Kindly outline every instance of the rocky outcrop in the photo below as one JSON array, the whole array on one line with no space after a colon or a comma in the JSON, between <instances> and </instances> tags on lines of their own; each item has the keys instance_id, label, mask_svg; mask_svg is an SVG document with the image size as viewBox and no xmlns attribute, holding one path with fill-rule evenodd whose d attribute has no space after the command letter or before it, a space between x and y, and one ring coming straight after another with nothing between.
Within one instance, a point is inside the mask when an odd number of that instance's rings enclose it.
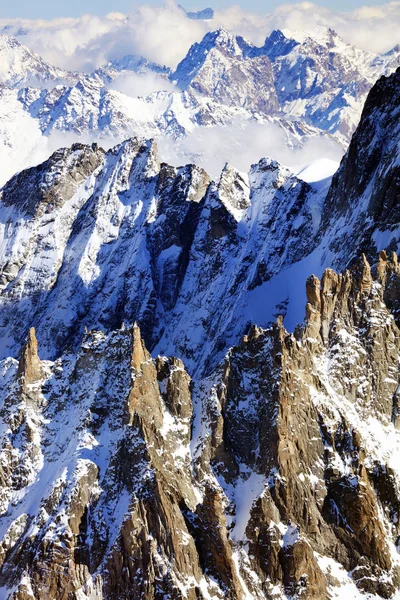
<instances>
[{"instance_id":1,"label":"rocky outcrop","mask_svg":"<svg viewBox=\"0 0 400 600\"><path fill-rule=\"evenodd\" d=\"M394 303L398 262L382 252L377 267L372 270L364 256L342 275L328 269L321 280L314 276L307 278L306 322L292 335L285 330L281 317L269 330L254 326L209 379L190 379L180 359L161 357L153 360L144 343L137 323L108 334L87 330L77 354L67 353L54 363L39 360L35 331L31 330L19 360L3 361L2 424L2 501L0 561L0 583L13 600L48 598L142 598L153 600L166 594L175 599L221 598L262 600L286 594L294 598L327 599L342 587L389 598L400 586L399 562L394 549L400 534L398 527L400 475L393 450L400 444L397 422L398 363L400 354L400 333L385 297Z\"/></svg>"},{"instance_id":2,"label":"rocky outcrop","mask_svg":"<svg viewBox=\"0 0 400 600\"><path fill-rule=\"evenodd\" d=\"M279 107L271 62L267 56L258 55L248 56L251 46L242 37L233 35L221 28L216 31L207 33L201 42L193 45L186 56L179 64L171 77L182 90L190 90L199 95L217 99L220 103L229 106L241 107L269 115L276 113Z\"/></svg>"},{"instance_id":3,"label":"rocky outcrop","mask_svg":"<svg viewBox=\"0 0 400 600\"><path fill-rule=\"evenodd\" d=\"M360 123L351 141L348 151L343 159L340 167L334 177L326 199L322 216L322 232L330 227L333 219L343 219L354 224L349 232L343 231L343 236L335 236L331 241L331 250L347 243L347 239L351 236L353 245L356 238L358 247L371 258L375 256L377 251L381 251L382 235L385 239L385 247L391 251L396 251L398 234L397 229L399 218L399 171L397 142L400 134L396 108L399 102L400 86L400 68L389 77L381 77L368 95L362 114ZM356 252L350 256L357 256Z\"/></svg>"},{"instance_id":4,"label":"rocky outcrop","mask_svg":"<svg viewBox=\"0 0 400 600\"><path fill-rule=\"evenodd\" d=\"M18 365L17 376L21 382L22 389L26 392L29 386L34 384L40 381L43 375L41 366L41 362L38 353L38 345L36 337L35 328L30 328L26 341L21 351L20 358Z\"/></svg>"}]
</instances>

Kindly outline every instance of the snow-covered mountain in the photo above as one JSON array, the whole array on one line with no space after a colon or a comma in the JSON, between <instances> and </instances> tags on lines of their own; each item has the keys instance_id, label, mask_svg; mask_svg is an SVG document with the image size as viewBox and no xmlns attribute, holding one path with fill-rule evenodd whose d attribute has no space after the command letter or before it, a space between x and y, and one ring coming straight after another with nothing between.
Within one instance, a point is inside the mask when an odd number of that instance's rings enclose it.
<instances>
[{"instance_id":1,"label":"snow-covered mountain","mask_svg":"<svg viewBox=\"0 0 400 600\"><path fill-rule=\"evenodd\" d=\"M216 180L195 164L176 167L161 161L156 141L133 136L106 151L97 144L78 143L57 150L45 162L15 174L0 190L0 597L6 600L265 600L400 599L399 516L400 268L396 253L400 243L400 69L373 85L345 157L332 179L328 160L290 170L271 158L261 158L246 174L227 163ZM1 133L12 149L13 138L40 142L54 133L98 131L115 137L140 126L146 136L166 132L177 140L193 128L240 119L273 120L287 132L289 144L320 132L309 125L315 104L327 102L327 115L340 94L364 94L380 69L393 69L397 52L378 58L346 48L333 32L321 29L313 39L275 32L261 49L223 31L207 35L171 76L186 90L156 92L145 98L131 98L107 86L122 72L158 71L154 65L130 57L67 86L0 88ZM265 69L276 91L264 101L285 105L302 101L304 123L261 112L251 77ZM286 74L287 90L276 87L278 74ZM341 124L347 110L337 99ZM322 60L305 58L308 49ZM250 107L242 106L248 89Z\"/></svg>"},{"instance_id":2,"label":"snow-covered mountain","mask_svg":"<svg viewBox=\"0 0 400 600\"><path fill-rule=\"evenodd\" d=\"M395 127L399 73L379 82L369 97L361 124L332 186L306 183L273 160L264 158L245 175L227 164L218 181L209 183L207 173L195 167L174 168L160 162L155 143L134 138L106 152L98 147L79 145L55 153L46 163L15 176L1 191L2 251L2 356L14 353L30 324L36 327L43 356L52 358L68 345L79 343L83 327L111 329L123 322L139 321L148 349L180 356L191 371L208 369L210 360L214 365L252 322L266 327L278 313L286 313L289 328L301 321L304 303L298 292L301 280L311 271L320 276L327 265L342 269L363 250L372 256L382 247L397 248L396 212L391 216L386 185L392 199L398 161L398 133ZM346 167L353 155L362 156L361 165ZM363 187L360 172L366 164L366 183ZM352 149L361 135L360 150ZM384 99L391 89L390 104ZM385 91L375 99L381 85ZM364 136L365 127L373 129Z\"/></svg>"},{"instance_id":3,"label":"snow-covered mountain","mask_svg":"<svg viewBox=\"0 0 400 600\"><path fill-rule=\"evenodd\" d=\"M33 52L27 47L19 42L16 38L6 35L0 35L0 83L10 87L20 87L30 85L34 85L44 87L62 82L67 82L74 83L77 79L79 74L69 72L50 65L37 54Z\"/></svg>"},{"instance_id":4,"label":"snow-covered mountain","mask_svg":"<svg viewBox=\"0 0 400 600\"><path fill-rule=\"evenodd\" d=\"M279 108L274 82L274 76L270 60L266 57L261 55L253 58L247 58L250 48L249 44L241 37L232 35L223 28L216 31L208 33L201 42L192 46L187 55L178 66L172 77L174 81L180 88L186 90L190 89L195 93L205 96L215 98L223 104L230 106L243 107L260 113L275 114Z\"/></svg>"},{"instance_id":5,"label":"snow-covered mountain","mask_svg":"<svg viewBox=\"0 0 400 600\"><path fill-rule=\"evenodd\" d=\"M227 165L216 183L194 164L178 169L159 162L154 143L131 139L109 152L81 144L59 151L44 164L19 174L2 190L1 338L14 354L0 361L1 486L0 491L0 591L5 600L60 600L67 594L75 600L156 598L258 600L355 598L400 598L399 522L400 436L398 428L400 268L397 257L377 248L398 248L399 132L396 127L400 90L400 71L375 84L348 152L329 189L316 179L316 166L301 170L309 184L269 159L263 159L246 175ZM277 314L285 314L286 326L305 310L306 320L290 334ZM326 268L320 281L316 274L328 264L350 265L342 274ZM162 347L185 359L157 356ZM250 324L275 319L268 329ZM17 360L17 339L27 333ZM373 268L361 252L364 248L373 260ZM136 318L143 327L124 325Z\"/></svg>"},{"instance_id":6,"label":"snow-covered mountain","mask_svg":"<svg viewBox=\"0 0 400 600\"><path fill-rule=\"evenodd\" d=\"M98 76L105 84L109 84L122 75L131 73L135 73L142 75L151 73L161 77L169 77L171 71L168 67L159 65L140 56L134 55L127 55L123 57L109 62L94 72L92 76Z\"/></svg>"},{"instance_id":7,"label":"snow-covered mountain","mask_svg":"<svg viewBox=\"0 0 400 600\"><path fill-rule=\"evenodd\" d=\"M211 7L206 8L196 11L187 11L183 6L179 5L181 9L185 12L188 18L194 20L210 20L214 18L214 11Z\"/></svg>"},{"instance_id":8,"label":"snow-covered mountain","mask_svg":"<svg viewBox=\"0 0 400 600\"><path fill-rule=\"evenodd\" d=\"M378 77L394 70L400 63L400 54L397 47L392 52L379 56L356 48L346 43L333 30L319 27L309 35L277 30L272 32L262 47L256 47L241 37L232 35L223 28L206 35L201 43L193 45L188 54L178 66L172 77L182 89L190 89L207 96L217 97L224 104L249 106L254 110L270 114L279 111L289 116L294 116L326 131L337 133L346 139L350 138L358 122L367 93Z\"/></svg>"},{"instance_id":9,"label":"snow-covered mountain","mask_svg":"<svg viewBox=\"0 0 400 600\"><path fill-rule=\"evenodd\" d=\"M255 327L231 350L213 376L200 382L191 380L180 359L161 357L151 360L137 325L108 333L86 331L76 355L69 350L55 362L42 361L34 330L30 331L19 360L7 359L1 363L2 472L0 533L2 541L0 579L2 596L13 600L60 599L67 593L73 599L171 598L193 600L310 598L324 600L341 597L359 599L399 598L398 499L400 437L397 425L399 330L385 301L400 282L399 265L382 254L375 279L364 261L342 276L328 269L321 283L314 276L307 280L307 323L295 336L287 333L280 320L267 331Z\"/></svg>"},{"instance_id":10,"label":"snow-covered mountain","mask_svg":"<svg viewBox=\"0 0 400 600\"><path fill-rule=\"evenodd\" d=\"M27 166L34 165L48 157L50 150L60 146L68 134L66 141L94 139L109 146L132 136L169 140L173 140L174 154L178 155L180 161L195 159L197 153L207 155L208 150L185 144L185 138L205 128L230 128L230 138L234 139L236 130L245 130L246 124L270 125L275 136L280 137L288 148L298 149L311 140L319 140L324 137L321 131L300 121L291 121L281 118L253 114L251 110L226 106L211 98L198 96L190 92L159 91L150 93L147 97L133 97L106 86L102 78L111 77L109 70L99 76L82 78L73 86L57 86L51 89L25 88L20 90L0 89L0 153L8 157L7 166L0 175L0 185L4 184L15 172ZM332 147L340 151L339 146L332 140ZM160 78L160 87L166 79ZM135 81L136 90L141 85Z\"/></svg>"}]
</instances>

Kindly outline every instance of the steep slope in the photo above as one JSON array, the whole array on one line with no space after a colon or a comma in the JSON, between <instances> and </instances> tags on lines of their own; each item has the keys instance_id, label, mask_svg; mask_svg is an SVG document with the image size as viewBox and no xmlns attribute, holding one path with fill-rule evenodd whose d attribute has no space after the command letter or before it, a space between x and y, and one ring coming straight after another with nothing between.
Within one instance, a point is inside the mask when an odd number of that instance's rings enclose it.
<instances>
[{"instance_id":1,"label":"steep slope","mask_svg":"<svg viewBox=\"0 0 400 600\"><path fill-rule=\"evenodd\" d=\"M364 51L344 42L336 32L329 28L319 27L308 34L300 34L296 32L276 30L267 38L263 47L252 51L267 55L273 64L277 92L280 105L286 114L305 119L309 123L349 140L359 121L364 103L368 92L379 76L391 74L400 63L400 53L396 49L384 55L377 55Z\"/></svg>"},{"instance_id":2,"label":"steep slope","mask_svg":"<svg viewBox=\"0 0 400 600\"><path fill-rule=\"evenodd\" d=\"M396 249L400 233L399 228L400 214L399 210L400 190L400 159L399 150L400 128L398 116L398 108L400 101L400 68L389 78L382 77L374 87L369 95L363 111L361 122L352 140L348 151L341 164L340 168L334 178L325 205L325 209L322 220L322 232L329 228L332 218L338 222L337 230L332 237L331 247L335 248L345 242L349 249L357 235L358 243L367 252L382 244L382 239L389 248ZM355 225L347 233L346 228L352 220Z\"/></svg>"},{"instance_id":3,"label":"steep slope","mask_svg":"<svg viewBox=\"0 0 400 600\"><path fill-rule=\"evenodd\" d=\"M2 167L0 174L0 186L4 185L15 173L31 165L32 156L38 162L42 161L47 157L48 153L46 141L43 137L40 124L31 117L26 111L18 99L17 92L6 87L0 84L0 159Z\"/></svg>"},{"instance_id":4,"label":"steep slope","mask_svg":"<svg viewBox=\"0 0 400 600\"><path fill-rule=\"evenodd\" d=\"M1 56L0 67L0 83L10 87L20 87L28 85L36 85L40 87L48 85L54 86L58 82L67 81L71 83L77 80L78 74L65 71L56 67L51 66L38 55L33 52L14 38L7 35L0 35L0 52Z\"/></svg>"},{"instance_id":5,"label":"steep slope","mask_svg":"<svg viewBox=\"0 0 400 600\"><path fill-rule=\"evenodd\" d=\"M207 357L207 340L213 330L226 337L225 327L230 327L232 311L238 302L245 301L247 293L285 266L306 255L318 224L319 195L281 166L269 160L263 160L253 168L249 179L227 165L219 182L208 187L209 179L205 172L193 166L174 168L159 163L155 143L132 139L106 153L101 148L77 145L55 153L45 164L17 175L3 188L1 200L2 243L1 272L2 353L8 356L30 324L36 326L42 347L51 356L65 345L79 340L83 325L112 328L124 321L140 320L146 341L152 349L161 337L168 346L178 341L179 354L200 363L199 347ZM290 220L282 210L283 205L290 213ZM188 329L188 316L195 321Z\"/></svg>"},{"instance_id":6,"label":"steep slope","mask_svg":"<svg viewBox=\"0 0 400 600\"><path fill-rule=\"evenodd\" d=\"M29 115L40 127L44 135L48 136L55 131L73 132L77 135L92 135L98 139L109 138L119 141L133 135L145 137L158 137L164 134L171 136L174 140L184 137L198 127L209 127L251 123L275 123L287 134L289 147L300 145L312 137L321 137L323 132L299 122L265 116L255 118L252 112L244 108L223 106L220 102L209 97L197 97L194 93L163 91L154 92L145 97L133 97L108 88L98 76L82 78L75 86L57 86L50 90L41 90L33 88L26 88L19 91L15 95ZM166 78L161 78L161 87Z\"/></svg>"},{"instance_id":7,"label":"steep slope","mask_svg":"<svg viewBox=\"0 0 400 600\"><path fill-rule=\"evenodd\" d=\"M205 128L231 127L225 134L241 139L248 126L264 125L271 126L272 136L279 138L281 151L285 149L301 149L304 145L316 143L323 137L323 132L300 121L289 121L283 118L256 115L250 110L221 104L218 100L185 92L166 91L172 86L164 74L157 74L157 85L167 90L152 92L154 80L145 76L153 71L143 64L143 73L136 75L134 90L130 90L129 78L133 71L108 66L92 76L84 76L73 86L58 85L52 89L24 88L20 90L0 87L0 152L9 158L6 162L7 167L0 174L0 186L4 184L15 172L39 163L48 157L53 150L66 142L94 140L104 143L108 147L133 136L162 138L167 148L173 148L173 154L178 156L180 161L192 161L207 157L207 144L202 152L199 147L198 136L207 135ZM114 85L118 88L118 77L122 77L122 88L127 94L110 88ZM331 138L331 146L340 154L340 146ZM193 144L186 140L192 133L195 140ZM221 133L215 130L209 136L216 137Z\"/></svg>"},{"instance_id":8,"label":"steep slope","mask_svg":"<svg viewBox=\"0 0 400 600\"><path fill-rule=\"evenodd\" d=\"M227 164L216 182L197 166L173 167L160 162L155 142L132 137L107 152L95 144L60 149L42 164L17 174L0 191L0 597L9 600L162 600L380 599L400 599L399 519L400 461L399 406L400 375L400 266L395 251L399 246L399 130L400 70L374 85L345 158L327 191L327 182L307 183L275 161L264 157L245 174ZM304 42L282 38L271 55L288 56ZM45 91L19 91L33 111ZM235 39L223 56L250 53ZM322 32L318 43L340 48L340 42ZM102 83L86 80L71 89L93 85L93 95ZM74 109L67 102L59 105L61 116Z\"/></svg>"},{"instance_id":9,"label":"steep slope","mask_svg":"<svg viewBox=\"0 0 400 600\"><path fill-rule=\"evenodd\" d=\"M303 118L327 131L340 133L349 139L357 124L367 93L380 73L369 73L367 67L375 57L344 43L333 30L322 30L323 36L315 32L316 39L310 36L305 36L300 43L294 40L285 38L285 33L278 31L272 33L265 43L263 50L273 61L277 93L283 110L288 114Z\"/></svg>"},{"instance_id":10,"label":"steep slope","mask_svg":"<svg viewBox=\"0 0 400 600\"><path fill-rule=\"evenodd\" d=\"M254 327L238 346L231 349L211 379L191 382L180 360L160 357L153 361L143 345L137 325L110 333L87 331L76 355L69 352L53 363L40 360L34 330L30 331L18 361L9 358L1 363L2 496L0 585L4 599L18 600L69 597L77 600L123 598L228 599L310 598L321 600L337 597L365 598L369 592L388 599L400 588L400 563L395 546L398 535L398 503L400 437L397 427L400 342L399 331L384 299L400 284L400 271L396 256L389 260L382 252L374 278L365 257L342 276L327 269L321 283L314 276L307 280L307 320L294 336L286 332L280 320L268 331Z\"/></svg>"}]
</instances>

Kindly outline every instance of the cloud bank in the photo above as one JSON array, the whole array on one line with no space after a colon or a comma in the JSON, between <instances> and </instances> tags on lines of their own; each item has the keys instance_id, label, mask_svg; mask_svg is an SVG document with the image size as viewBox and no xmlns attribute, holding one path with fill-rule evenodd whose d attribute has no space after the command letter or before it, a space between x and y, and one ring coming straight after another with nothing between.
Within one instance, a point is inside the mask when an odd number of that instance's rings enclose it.
<instances>
[{"instance_id":1,"label":"cloud bank","mask_svg":"<svg viewBox=\"0 0 400 600\"><path fill-rule=\"evenodd\" d=\"M184 162L194 162L205 169L212 177L217 179L227 161L240 171L248 172L250 165L258 162L261 157L270 157L284 165L293 168L296 172L303 166L313 162L323 157L339 163L343 155L343 150L339 144L327 136L321 137L311 137L306 140L303 146L295 148L288 147L286 134L283 128L276 123L248 123L244 124L239 122L230 126L218 126L206 128L197 128L186 137L177 141L165 137L158 140L161 158L176 166L180 165Z\"/></svg>"},{"instance_id":2,"label":"cloud bank","mask_svg":"<svg viewBox=\"0 0 400 600\"><path fill-rule=\"evenodd\" d=\"M240 34L256 44L262 44L266 36L275 28L284 28L303 32L312 30L317 25L329 26L336 30L346 41L366 50L374 52L386 52L400 42L400 1L390 2L379 6L365 7L349 12L338 12L307 2L280 5L273 13L259 14L248 12L236 5L216 11L213 19L205 21L190 20L174 0L168 0L164 6L158 7L143 4L130 14L111 13L104 17L85 15L77 19L67 18L50 20L0 20L0 29L7 27L7 32L17 37L49 62L65 69L91 71L108 61L129 54L135 54L173 68L185 55L191 44L202 39L207 31L223 26L235 33Z\"/></svg>"}]
</instances>

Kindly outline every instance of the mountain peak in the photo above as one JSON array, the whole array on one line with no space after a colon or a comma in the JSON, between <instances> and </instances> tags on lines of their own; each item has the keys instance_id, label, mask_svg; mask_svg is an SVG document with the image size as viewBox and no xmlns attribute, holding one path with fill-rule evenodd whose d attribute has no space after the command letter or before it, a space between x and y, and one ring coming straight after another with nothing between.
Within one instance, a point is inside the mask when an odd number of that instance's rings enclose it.
<instances>
[{"instance_id":1,"label":"mountain peak","mask_svg":"<svg viewBox=\"0 0 400 600\"><path fill-rule=\"evenodd\" d=\"M270 35L266 39L262 51L264 53L272 59L273 59L279 56L284 56L290 53L293 49L293 48L299 44L297 40L285 34L282 30L277 29L272 31Z\"/></svg>"},{"instance_id":2,"label":"mountain peak","mask_svg":"<svg viewBox=\"0 0 400 600\"><path fill-rule=\"evenodd\" d=\"M237 36L231 33L225 28L222 26L215 30L207 33L200 43L200 46L206 46L210 50L214 47L222 48L228 53L234 55L242 55L241 42L245 40L240 36Z\"/></svg>"},{"instance_id":3,"label":"mountain peak","mask_svg":"<svg viewBox=\"0 0 400 600\"><path fill-rule=\"evenodd\" d=\"M184 89L189 86L194 78L200 71L205 63L211 60L211 56L218 52L224 55L241 58L243 55L243 46L247 44L243 39L230 33L223 27L219 27L218 29L208 32L199 43L193 44L185 58L179 63L175 72L172 78L177 81L179 86Z\"/></svg>"},{"instance_id":4,"label":"mountain peak","mask_svg":"<svg viewBox=\"0 0 400 600\"><path fill-rule=\"evenodd\" d=\"M210 7L208 7L204 9L196 11L187 11L182 5L178 5L185 13L188 18L192 20L210 20L214 18L214 10Z\"/></svg>"},{"instance_id":5,"label":"mountain peak","mask_svg":"<svg viewBox=\"0 0 400 600\"><path fill-rule=\"evenodd\" d=\"M49 64L42 57L35 53L12 36L2 34L0 37L0 51L1 55L0 72L0 82L9 87L19 87L23 85L33 85L42 84L47 81L52 81L54 85L61 80L67 79L75 81L78 78L76 74L70 73Z\"/></svg>"}]
</instances>

